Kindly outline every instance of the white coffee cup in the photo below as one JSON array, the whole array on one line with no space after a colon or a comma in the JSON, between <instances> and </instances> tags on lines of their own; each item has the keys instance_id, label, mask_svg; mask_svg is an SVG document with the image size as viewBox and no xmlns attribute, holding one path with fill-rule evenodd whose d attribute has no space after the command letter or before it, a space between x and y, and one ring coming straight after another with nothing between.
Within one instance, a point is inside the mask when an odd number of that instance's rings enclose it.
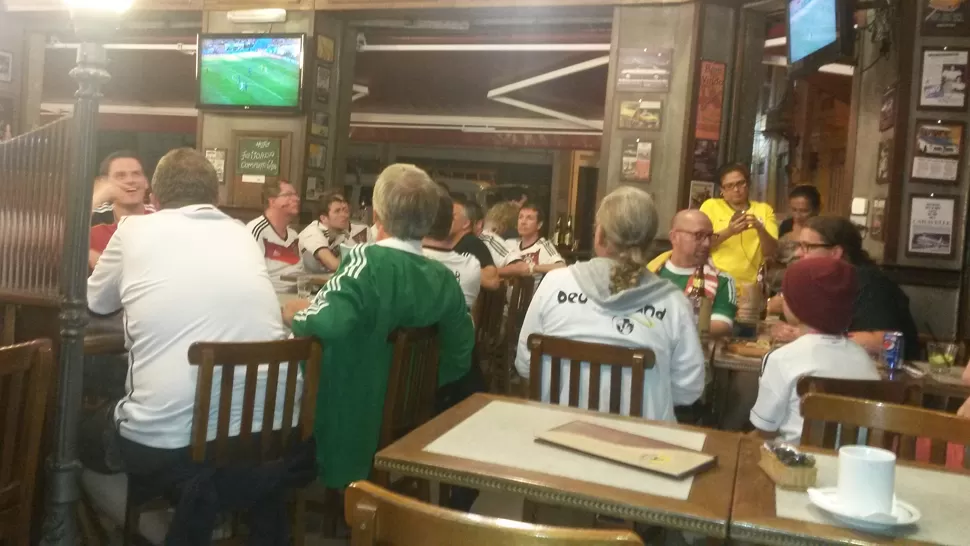
<instances>
[{"instance_id":1,"label":"white coffee cup","mask_svg":"<svg viewBox=\"0 0 970 546\"><path fill-rule=\"evenodd\" d=\"M838 453L838 476L837 491L839 503L847 512L855 515L864 516L875 513L892 514L894 494L896 457L894 453L884 449L865 446L843 446Z\"/></svg>"}]
</instances>

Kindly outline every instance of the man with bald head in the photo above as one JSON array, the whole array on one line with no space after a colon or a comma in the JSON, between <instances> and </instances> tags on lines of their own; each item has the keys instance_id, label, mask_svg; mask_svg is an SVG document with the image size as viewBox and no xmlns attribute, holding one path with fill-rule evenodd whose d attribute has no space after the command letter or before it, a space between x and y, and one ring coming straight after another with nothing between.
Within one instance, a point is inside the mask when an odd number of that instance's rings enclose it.
<instances>
[{"instance_id":1,"label":"man with bald head","mask_svg":"<svg viewBox=\"0 0 970 546\"><path fill-rule=\"evenodd\" d=\"M648 265L648 269L662 277L668 279L687 293L690 289L690 280L699 266L704 268L705 287L708 297L712 299L712 310L710 335L714 337L730 336L733 328L733 323L737 308L734 280L727 274L718 270L710 259L710 253L714 231L712 224L708 217L698 210L689 209L680 211L674 216L669 234L672 250L659 256Z\"/></svg>"}]
</instances>

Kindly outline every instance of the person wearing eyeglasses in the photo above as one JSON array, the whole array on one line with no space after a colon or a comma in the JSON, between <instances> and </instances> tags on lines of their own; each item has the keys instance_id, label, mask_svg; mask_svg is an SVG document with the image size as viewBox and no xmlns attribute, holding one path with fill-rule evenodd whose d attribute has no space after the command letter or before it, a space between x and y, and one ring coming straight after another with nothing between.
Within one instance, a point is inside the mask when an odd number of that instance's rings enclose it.
<instances>
[{"instance_id":1,"label":"person wearing eyeglasses","mask_svg":"<svg viewBox=\"0 0 970 546\"><path fill-rule=\"evenodd\" d=\"M699 210L708 216L714 228L714 235L711 247L711 254L714 265L720 270L727 273L738 283L753 283L757 281L759 269L765 261L766 256L774 256L777 250L778 227L772 207L766 203L754 201L749 199L750 172L746 164L734 163L722 167L719 178L721 197L708 199L701 206Z\"/></svg>"},{"instance_id":2,"label":"person wearing eyeglasses","mask_svg":"<svg viewBox=\"0 0 970 546\"><path fill-rule=\"evenodd\" d=\"M796 255L799 260L824 256L837 258L852 264L855 268L858 286L849 333L851 339L866 349L871 354L878 355L882 349L883 337L886 332L902 332L904 339L904 355L907 360L918 360L920 351L917 328L909 307L909 298L901 288L883 273L862 247L862 237L857 227L845 218L833 216L818 216L809 219L799 234ZM789 330L789 326L780 324L772 331L773 337L781 341L789 341L797 336ZM780 297L784 299L784 291Z\"/></svg>"},{"instance_id":3,"label":"person wearing eyeglasses","mask_svg":"<svg viewBox=\"0 0 970 546\"><path fill-rule=\"evenodd\" d=\"M298 234L290 225L300 214L300 199L295 187L285 181L268 181L263 185L262 198L264 206L264 214L249 222L246 227L252 234L264 256L270 278L277 293L288 293L296 291L296 281L283 281L282 276L304 273Z\"/></svg>"},{"instance_id":4,"label":"person wearing eyeglasses","mask_svg":"<svg viewBox=\"0 0 970 546\"><path fill-rule=\"evenodd\" d=\"M672 250L659 256L648 264L648 269L661 277L671 281L686 293L691 290L690 282L699 266L704 266L705 290L712 301L710 332L711 337L722 337L731 335L737 309L736 292L734 281L730 276L716 268L710 258L710 250L714 233L713 226L708 217L698 210L687 209L678 212L674 216L669 234Z\"/></svg>"}]
</instances>

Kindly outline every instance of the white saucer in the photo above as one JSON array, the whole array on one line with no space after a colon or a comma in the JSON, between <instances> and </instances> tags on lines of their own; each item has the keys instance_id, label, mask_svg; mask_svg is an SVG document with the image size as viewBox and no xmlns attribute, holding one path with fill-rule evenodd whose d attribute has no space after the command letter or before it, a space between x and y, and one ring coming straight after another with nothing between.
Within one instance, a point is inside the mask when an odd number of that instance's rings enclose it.
<instances>
[{"instance_id":1,"label":"white saucer","mask_svg":"<svg viewBox=\"0 0 970 546\"><path fill-rule=\"evenodd\" d=\"M807 492L810 500L813 504L849 526L862 530L877 531L915 524L921 517L921 512L912 505L894 497L892 514L875 514L864 516L849 512L839 502L836 486L826 488L809 488Z\"/></svg>"}]
</instances>

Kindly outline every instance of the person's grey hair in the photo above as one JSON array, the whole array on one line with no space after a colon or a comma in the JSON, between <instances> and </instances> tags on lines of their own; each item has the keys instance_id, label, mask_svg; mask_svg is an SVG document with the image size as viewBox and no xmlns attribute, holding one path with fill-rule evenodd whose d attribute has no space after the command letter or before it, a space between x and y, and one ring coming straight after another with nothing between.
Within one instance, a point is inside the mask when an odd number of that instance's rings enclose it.
<instances>
[{"instance_id":1,"label":"person's grey hair","mask_svg":"<svg viewBox=\"0 0 970 546\"><path fill-rule=\"evenodd\" d=\"M439 190L427 173L414 165L404 164L395 164L386 168L379 176L376 182L373 195L374 213L382 224L386 233L394 237L406 240L419 240L427 236L434 222L439 202Z\"/></svg>"},{"instance_id":2,"label":"person's grey hair","mask_svg":"<svg viewBox=\"0 0 970 546\"><path fill-rule=\"evenodd\" d=\"M178 148L168 152L158 163L153 176L151 188L161 208L177 208L192 205L218 203L218 177L214 168L203 154L192 148Z\"/></svg>"},{"instance_id":3,"label":"person's grey hair","mask_svg":"<svg viewBox=\"0 0 970 546\"><path fill-rule=\"evenodd\" d=\"M649 251L657 232L659 220L653 198L647 192L633 187L623 186L613 191L604 198L596 212L596 221L602 230L606 241L613 253L617 264L612 271L610 281L611 292L616 293L639 285L640 279L644 272L649 261Z\"/></svg>"}]
</instances>

